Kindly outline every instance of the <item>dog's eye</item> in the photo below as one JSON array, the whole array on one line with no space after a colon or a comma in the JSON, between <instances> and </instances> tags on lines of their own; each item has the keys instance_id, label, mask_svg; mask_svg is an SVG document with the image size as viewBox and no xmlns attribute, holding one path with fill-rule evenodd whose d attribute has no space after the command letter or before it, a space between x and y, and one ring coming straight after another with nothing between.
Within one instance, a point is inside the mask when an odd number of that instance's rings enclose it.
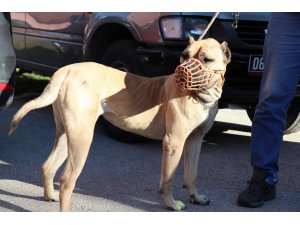
<instances>
[{"instance_id":1,"label":"dog's eye","mask_svg":"<svg viewBox=\"0 0 300 225\"><path fill-rule=\"evenodd\" d=\"M215 60L211 59L204 57L203 61L206 63L208 63L213 61Z\"/></svg>"}]
</instances>

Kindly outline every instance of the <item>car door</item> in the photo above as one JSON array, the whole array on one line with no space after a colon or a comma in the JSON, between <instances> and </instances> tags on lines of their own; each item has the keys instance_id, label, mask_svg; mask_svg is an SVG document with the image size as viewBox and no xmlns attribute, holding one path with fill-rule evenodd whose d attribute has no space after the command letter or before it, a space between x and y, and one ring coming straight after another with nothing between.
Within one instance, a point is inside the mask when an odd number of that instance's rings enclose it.
<instances>
[{"instance_id":1,"label":"car door","mask_svg":"<svg viewBox=\"0 0 300 225\"><path fill-rule=\"evenodd\" d=\"M33 68L50 73L63 66L69 64L82 61L83 36L84 30L84 20L83 13L79 12L28 12L26 15L26 57L23 59L31 63Z\"/></svg>"}]
</instances>

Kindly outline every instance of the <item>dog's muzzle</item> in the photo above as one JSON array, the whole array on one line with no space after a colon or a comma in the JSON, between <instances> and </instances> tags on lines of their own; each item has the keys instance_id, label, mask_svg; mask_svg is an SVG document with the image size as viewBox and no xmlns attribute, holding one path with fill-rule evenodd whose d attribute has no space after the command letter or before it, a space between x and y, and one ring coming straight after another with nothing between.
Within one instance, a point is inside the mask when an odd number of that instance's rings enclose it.
<instances>
[{"instance_id":1,"label":"dog's muzzle","mask_svg":"<svg viewBox=\"0 0 300 225\"><path fill-rule=\"evenodd\" d=\"M225 70L212 70L204 68L203 64L197 59L193 58L190 58L186 60L176 68L175 73L175 80L178 87L182 90L194 90L198 91L209 85L211 82L211 78L216 74L220 74L222 79L222 82L220 86L223 86L224 82L224 76Z\"/></svg>"}]
</instances>

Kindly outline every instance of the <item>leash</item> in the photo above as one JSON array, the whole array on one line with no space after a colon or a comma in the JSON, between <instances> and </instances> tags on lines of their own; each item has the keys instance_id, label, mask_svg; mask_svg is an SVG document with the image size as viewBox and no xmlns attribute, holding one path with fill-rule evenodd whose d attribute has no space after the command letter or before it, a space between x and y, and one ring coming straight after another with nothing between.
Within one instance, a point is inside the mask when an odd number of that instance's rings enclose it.
<instances>
[{"instance_id":1,"label":"leash","mask_svg":"<svg viewBox=\"0 0 300 225\"><path fill-rule=\"evenodd\" d=\"M206 34L213 23L219 14L221 12L216 12L214 16L213 16L211 20L205 29L202 34L199 38L198 40L202 40L203 38Z\"/></svg>"},{"instance_id":2,"label":"leash","mask_svg":"<svg viewBox=\"0 0 300 225\"><path fill-rule=\"evenodd\" d=\"M198 40L202 40L203 38L206 34L215 20L219 14L221 12L216 12L214 16L213 16L211 20L205 29L202 34L199 38ZM239 13L237 12L233 13L232 14L233 19L232 26L235 30L236 29L239 21L238 22Z\"/></svg>"}]
</instances>

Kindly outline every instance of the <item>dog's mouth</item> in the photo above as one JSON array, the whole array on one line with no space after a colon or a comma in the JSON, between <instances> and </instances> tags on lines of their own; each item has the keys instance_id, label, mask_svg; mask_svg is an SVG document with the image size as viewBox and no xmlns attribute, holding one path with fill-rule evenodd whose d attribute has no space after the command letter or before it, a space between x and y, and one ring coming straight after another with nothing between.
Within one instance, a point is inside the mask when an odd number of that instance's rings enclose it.
<instances>
[{"instance_id":1,"label":"dog's mouth","mask_svg":"<svg viewBox=\"0 0 300 225\"><path fill-rule=\"evenodd\" d=\"M214 70L205 68L201 62L197 59L193 58L190 58L186 60L176 68L175 73L175 80L178 87L182 90L188 90L199 91L207 88L213 85L212 83L215 83L212 78L217 74L221 75L222 82L220 82L220 87L222 87L224 83L225 77L224 79L225 70Z\"/></svg>"}]
</instances>

